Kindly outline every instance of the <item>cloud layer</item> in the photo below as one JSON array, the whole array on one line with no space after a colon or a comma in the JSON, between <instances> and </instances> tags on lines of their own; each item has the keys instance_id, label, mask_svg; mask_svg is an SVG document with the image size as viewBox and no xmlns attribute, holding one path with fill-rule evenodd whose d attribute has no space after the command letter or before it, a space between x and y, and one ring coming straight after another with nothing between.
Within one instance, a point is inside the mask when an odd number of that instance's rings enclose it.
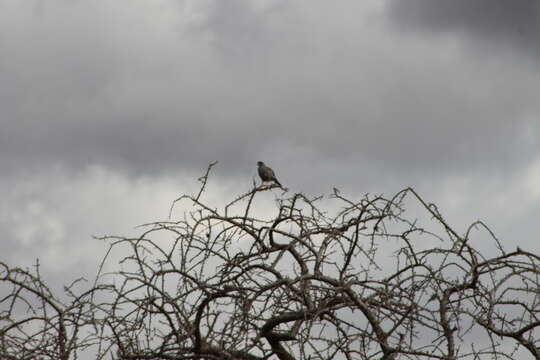
<instances>
[{"instance_id":1,"label":"cloud layer","mask_svg":"<svg viewBox=\"0 0 540 360\"><path fill-rule=\"evenodd\" d=\"M538 148L535 139L539 128L531 120L537 113L538 72L531 66L512 67L506 59L470 57L450 39L427 39L403 35L387 24L383 6L361 5L349 2L337 7L314 1L308 8L307 2L257 2L250 4L242 1L160 2L159 6L137 1L130 3L62 3L64 2L4 3L3 20L5 36L1 71L5 130L0 134L1 158L12 171L23 166L48 167L51 162L79 169L98 164L140 174L154 174L186 168L200 169L213 160L226 161L230 177L242 173L260 158L277 161L308 162L316 169L323 163L343 162L357 170L383 166L389 175L406 174L410 170L444 175L480 167L498 167L501 159L513 164L522 160L522 153ZM402 23L409 20L396 1L389 11ZM415 1L406 10L425 9L421 1ZM427 6L425 18L440 23ZM330 186L349 182L345 178Z\"/></svg>"},{"instance_id":2,"label":"cloud layer","mask_svg":"<svg viewBox=\"0 0 540 360\"><path fill-rule=\"evenodd\" d=\"M536 57L540 56L540 4L534 0L518 0L514 1L496 0L483 0L475 1L459 0L439 3L427 0L414 0L405 2L393 0L389 2L389 13L395 24L407 29L413 29L421 32L450 33L471 38L474 42L474 47L480 47L482 51L486 51L489 45L496 48L488 55L499 56L506 53L516 52Z\"/></svg>"},{"instance_id":3,"label":"cloud layer","mask_svg":"<svg viewBox=\"0 0 540 360\"><path fill-rule=\"evenodd\" d=\"M256 160L267 162L291 191L312 194L328 193L334 185L355 196L367 192L391 192L414 185L461 226L477 218L488 219L504 235L522 234L523 243L536 246L527 236L534 227L538 200L534 188L539 157L540 73L535 63L538 58L538 4L534 1L454 1L436 4L426 0L346 1L337 4L324 1L236 0L67 2L62 0L0 1L0 106L2 113L0 138L1 190L7 194L0 222L10 234L3 250L11 261L25 263L31 258L44 255L50 262L70 267L90 250L75 241L90 241L90 234L113 233L157 217L156 213L186 189L187 179L196 179L211 161L217 160L214 198L222 200L230 193L245 191L254 177ZM66 248L73 254L71 260L57 258Z\"/></svg>"}]
</instances>

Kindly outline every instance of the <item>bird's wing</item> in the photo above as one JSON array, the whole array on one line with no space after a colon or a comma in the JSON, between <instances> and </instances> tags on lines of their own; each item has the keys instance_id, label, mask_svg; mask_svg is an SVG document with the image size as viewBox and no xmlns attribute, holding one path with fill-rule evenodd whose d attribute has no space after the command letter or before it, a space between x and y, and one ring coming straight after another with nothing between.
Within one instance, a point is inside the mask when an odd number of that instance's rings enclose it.
<instances>
[{"instance_id":1,"label":"bird's wing","mask_svg":"<svg viewBox=\"0 0 540 360\"><path fill-rule=\"evenodd\" d=\"M262 166L261 165L258 169L259 176L260 176L263 181L267 181L269 175L267 170L266 167Z\"/></svg>"},{"instance_id":2,"label":"bird's wing","mask_svg":"<svg viewBox=\"0 0 540 360\"><path fill-rule=\"evenodd\" d=\"M274 179L276 178L274 171L269 167L266 167L266 173L267 177Z\"/></svg>"}]
</instances>

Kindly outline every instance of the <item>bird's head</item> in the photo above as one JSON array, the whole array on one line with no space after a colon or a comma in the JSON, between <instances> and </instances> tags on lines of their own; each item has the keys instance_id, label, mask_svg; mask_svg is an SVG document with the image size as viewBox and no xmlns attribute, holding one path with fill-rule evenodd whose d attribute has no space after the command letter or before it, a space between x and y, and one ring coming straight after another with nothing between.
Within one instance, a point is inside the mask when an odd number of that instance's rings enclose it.
<instances>
[{"instance_id":1,"label":"bird's head","mask_svg":"<svg viewBox=\"0 0 540 360\"><path fill-rule=\"evenodd\" d=\"M261 161L258 161L257 163L257 167L258 165L259 167L264 165L265 164Z\"/></svg>"}]
</instances>

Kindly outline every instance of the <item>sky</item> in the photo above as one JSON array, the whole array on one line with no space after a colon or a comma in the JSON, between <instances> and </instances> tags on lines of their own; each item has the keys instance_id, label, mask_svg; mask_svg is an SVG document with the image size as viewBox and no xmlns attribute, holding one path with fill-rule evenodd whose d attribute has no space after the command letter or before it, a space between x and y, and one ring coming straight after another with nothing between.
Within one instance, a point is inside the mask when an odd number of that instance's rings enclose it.
<instances>
[{"instance_id":1,"label":"sky","mask_svg":"<svg viewBox=\"0 0 540 360\"><path fill-rule=\"evenodd\" d=\"M330 194L334 186L354 200L366 193L391 195L410 185L429 202L433 202L461 234L473 220L486 221L508 251L518 246L539 253L540 247L536 238L540 199L540 4L535 0L456 0L438 3L428 0L347 0L336 2L316 0L119 0L115 1L45 0L0 0L0 190L2 197L0 204L0 260L15 266L30 267L38 258L44 276L59 287L79 276L92 277L107 246L93 236L138 234L136 225L166 219L173 199L198 191L197 178L216 160L205 197L217 207L251 188L256 175L256 162L262 160L272 167L291 195L298 192L311 196Z\"/></svg>"}]
</instances>

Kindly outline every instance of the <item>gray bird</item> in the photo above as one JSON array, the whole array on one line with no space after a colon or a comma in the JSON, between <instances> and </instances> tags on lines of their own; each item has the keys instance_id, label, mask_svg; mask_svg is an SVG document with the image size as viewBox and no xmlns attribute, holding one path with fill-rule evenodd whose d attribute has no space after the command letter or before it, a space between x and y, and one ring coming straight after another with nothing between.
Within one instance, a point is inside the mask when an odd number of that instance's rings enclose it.
<instances>
[{"instance_id":1,"label":"gray bird","mask_svg":"<svg viewBox=\"0 0 540 360\"><path fill-rule=\"evenodd\" d=\"M282 187L281 183L278 181L273 170L269 167L265 165L262 161L258 161L257 163L258 169L258 173L263 182L268 182L272 181L276 183L280 187Z\"/></svg>"}]
</instances>

